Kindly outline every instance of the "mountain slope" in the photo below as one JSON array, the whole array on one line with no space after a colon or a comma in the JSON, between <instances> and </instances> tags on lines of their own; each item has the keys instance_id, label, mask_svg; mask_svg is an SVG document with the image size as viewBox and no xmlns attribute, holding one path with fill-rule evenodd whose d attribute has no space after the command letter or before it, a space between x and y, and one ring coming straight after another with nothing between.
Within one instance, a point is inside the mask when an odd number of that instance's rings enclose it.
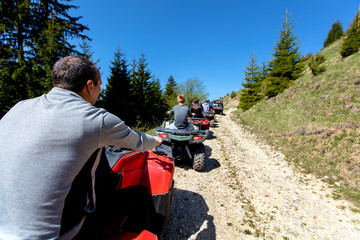
<instances>
[{"instance_id":1,"label":"mountain slope","mask_svg":"<svg viewBox=\"0 0 360 240\"><path fill-rule=\"evenodd\" d=\"M306 69L303 76L294 82L295 84L276 97L264 100L259 103L249 110L244 112L240 110L236 111L235 116L257 133L264 136L268 142L279 148L285 155L288 160L296 163L308 172L314 173L329 182L337 186L339 190L355 201L360 203L360 97L360 52L344 59L339 54L342 41L338 41L320 52L326 59L324 64L326 71L317 77L312 76L310 69Z\"/></svg>"}]
</instances>

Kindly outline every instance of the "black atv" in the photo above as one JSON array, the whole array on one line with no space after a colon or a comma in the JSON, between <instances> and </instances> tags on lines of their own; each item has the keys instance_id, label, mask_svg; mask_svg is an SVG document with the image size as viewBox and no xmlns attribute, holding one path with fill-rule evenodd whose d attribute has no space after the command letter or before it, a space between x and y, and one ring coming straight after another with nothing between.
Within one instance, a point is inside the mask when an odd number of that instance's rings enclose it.
<instances>
[{"instance_id":1,"label":"black atv","mask_svg":"<svg viewBox=\"0 0 360 240\"><path fill-rule=\"evenodd\" d=\"M205 147L203 143L208 137L208 131L198 129L200 125L189 123L194 126L194 130L189 131L184 129L169 129L168 126L175 120L171 119L165 119L161 127L156 129L155 134L163 139L163 144L167 144L171 146L172 150L173 157L175 160L179 160L190 159L193 163L193 169L197 171L202 171L205 165L206 160Z\"/></svg>"},{"instance_id":2,"label":"black atv","mask_svg":"<svg viewBox=\"0 0 360 240\"><path fill-rule=\"evenodd\" d=\"M212 102L212 106L214 109L216 114L219 114L223 115L223 102L220 100L215 100Z\"/></svg>"}]
</instances>

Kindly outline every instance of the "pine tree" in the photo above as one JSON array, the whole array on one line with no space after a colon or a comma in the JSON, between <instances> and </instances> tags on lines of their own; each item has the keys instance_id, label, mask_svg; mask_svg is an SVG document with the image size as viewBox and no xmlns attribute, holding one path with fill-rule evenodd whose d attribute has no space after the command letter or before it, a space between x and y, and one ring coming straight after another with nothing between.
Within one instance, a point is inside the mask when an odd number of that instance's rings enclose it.
<instances>
[{"instance_id":1,"label":"pine tree","mask_svg":"<svg viewBox=\"0 0 360 240\"><path fill-rule=\"evenodd\" d=\"M69 16L68 11L77 6L60 3L58 0L46 1L12 0L14 1L2 1L0 5L0 17L1 23L0 34L0 63L1 67L0 72L0 95L6 94L6 97L0 97L0 108L3 110L2 115L15 103L21 100L37 96L47 91L51 88L51 78L49 78L52 67L56 60L64 56L74 52L74 47L68 41L69 38L75 38L83 36L81 33L89 28L78 23L79 18Z\"/></svg>"},{"instance_id":2,"label":"pine tree","mask_svg":"<svg viewBox=\"0 0 360 240\"><path fill-rule=\"evenodd\" d=\"M82 41L79 46L81 50L81 53L80 51L79 56L83 57L90 60L96 64L98 69L101 70L100 66L99 65L100 59L94 60L93 57L94 53L95 53L92 49L91 45L89 41L91 41L92 40L87 37L83 37L82 40Z\"/></svg>"},{"instance_id":3,"label":"pine tree","mask_svg":"<svg viewBox=\"0 0 360 240\"><path fill-rule=\"evenodd\" d=\"M174 106L177 105L177 92L178 92L177 88L177 84L174 79L172 75L170 75L166 84L165 93L164 91L164 96L166 100L167 106L168 104L168 109L170 109Z\"/></svg>"},{"instance_id":4,"label":"pine tree","mask_svg":"<svg viewBox=\"0 0 360 240\"><path fill-rule=\"evenodd\" d=\"M273 55L274 59L269 62L269 75L266 80L264 84L265 88L264 91L265 95L269 97L273 97L282 92L292 84L292 81L296 80L302 73L304 65L301 59L297 37L293 35L294 26L293 25L293 21L289 21L290 15L286 12L282 25L283 29L280 32L280 38L277 43L274 49L275 53Z\"/></svg>"},{"instance_id":5,"label":"pine tree","mask_svg":"<svg viewBox=\"0 0 360 240\"><path fill-rule=\"evenodd\" d=\"M266 79L269 77L269 70L270 72L269 65L265 62L263 62L261 67L260 68L260 78L261 84L260 86L261 94L264 95Z\"/></svg>"},{"instance_id":6,"label":"pine tree","mask_svg":"<svg viewBox=\"0 0 360 240\"><path fill-rule=\"evenodd\" d=\"M263 62L263 63L260 69L260 80L261 82L265 80L268 77L269 73L269 68L266 62Z\"/></svg>"},{"instance_id":7,"label":"pine tree","mask_svg":"<svg viewBox=\"0 0 360 240\"><path fill-rule=\"evenodd\" d=\"M29 96L27 88L29 80L30 64L26 64L24 57L24 46L26 43L26 34L24 33L29 26L30 18L30 2L23 0L16 0L14 1L2 1L0 5L0 17L1 21L0 36L1 44L0 67L0 101L1 117L15 104L20 100L28 98Z\"/></svg>"},{"instance_id":8,"label":"pine tree","mask_svg":"<svg viewBox=\"0 0 360 240\"><path fill-rule=\"evenodd\" d=\"M142 56L138 60L134 59L132 63L131 78L131 84L133 100L133 106L134 112L137 114L136 118L136 122L137 126L141 126L147 122L148 118L145 114L147 110L148 103L146 102L146 98L147 92L150 82L151 76L151 72L147 68L147 64L144 53L140 55Z\"/></svg>"},{"instance_id":9,"label":"pine tree","mask_svg":"<svg viewBox=\"0 0 360 240\"><path fill-rule=\"evenodd\" d=\"M110 71L111 73L107 80L107 84L105 89L102 95L101 102L97 103L100 106L122 119L126 124L130 124L134 122L133 117L133 112L131 108L131 102L130 95L131 97L130 80L129 73L127 67L125 55L122 53L120 48L117 48L115 54L113 61L111 62Z\"/></svg>"},{"instance_id":10,"label":"pine tree","mask_svg":"<svg viewBox=\"0 0 360 240\"><path fill-rule=\"evenodd\" d=\"M340 51L341 56L344 58L353 54L359 51L360 45L360 20L359 11L355 16L355 17L350 27L347 31L345 38Z\"/></svg>"},{"instance_id":11,"label":"pine tree","mask_svg":"<svg viewBox=\"0 0 360 240\"><path fill-rule=\"evenodd\" d=\"M136 115L136 119L134 125L136 127L143 127L147 125L152 125L156 124L156 121L162 120L166 110L165 102L161 90L159 81L156 78L152 77L151 71L147 67L148 65L144 54L141 54L141 56L138 60L134 59L132 64L131 77L132 101L132 110Z\"/></svg>"},{"instance_id":12,"label":"pine tree","mask_svg":"<svg viewBox=\"0 0 360 240\"><path fill-rule=\"evenodd\" d=\"M5 115L8 110L19 101L25 97L28 96L27 91L27 87L25 79L26 79L26 71L22 68L19 67L18 63L4 59L0 59L0 110L1 108L0 116L0 120L4 114Z\"/></svg>"},{"instance_id":13,"label":"pine tree","mask_svg":"<svg viewBox=\"0 0 360 240\"><path fill-rule=\"evenodd\" d=\"M56 38L48 38L56 41L61 48L58 51L66 50L68 52L74 52L74 47L67 41L69 38L86 37L80 33L89 29L85 26L78 23L80 17L71 17L68 13L69 9L78 8L75 6L61 3L57 0L38 1L20 0L14 0L12 1L3 1L0 6L0 11L1 19L3 24L1 30L1 40L3 44L11 49L11 59L18 62L21 66L25 64L25 62L37 55L39 49L37 45L38 41L43 41L46 30L50 29L49 24L56 25L58 34Z\"/></svg>"},{"instance_id":14,"label":"pine tree","mask_svg":"<svg viewBox=\"0 0 360 240\"><path fill-rule=\"evenodd\" d=\"M82 41L79 46L81 50L80 54L78 55L82 57L90 60L92 57L94 53L94 51L92 51L91 46L89 42L89 40L84 37L83 39L82 37Z\"/></svg>"},{"instance_id":15,"label":"pine tree","mask_svg":"<svg viewBox=\"0 0 360 240\"><path fill-rule=\"evenodd\" d=\"M35 58L30 60L33 70L31 78L31 82L28 86L28 89L32 89L29 93L29 97L35 97L49 91L52 87L52 68L54 64L60 57L64 57L70 55L73 50L64 46L61 39L63 39L62 31L59 31L61 25L55 21L55 17L52 17L47 20L46 28L39 34L39 39L35 42L36 50Z\"/></svg>"},{"instance_id":16,"label":"pine tree","mask_svg":"<svg viewBox=\"0 0 360 240\"><path fill-rule=\"evenodd\" d=\"M328 33L326 40L324 42L324 47L326 47L339 39L343 37L344 33L343 30L342 25L338 19L332 26Z\"/></svg>"},{"instance_id":17,"label":"pine tree","mask_svg":"<svg viewBox=\"0 0 360 240\"><path fill-rule=\"evenodd\" d=\"M256 84L257 85L259 85L260 79L260 68L257 64L256 58L254 53L252 53L251 58L251 59L248 66L246 67L247 71L244 71L245 75L245 79L244 77L245 83L242 83L242 84L244 88L248 88L252 87Z\"/></svg>"},{"instance_id":18,"label":"pine tree","mask_svg":"<svg viewBox=\"0 0 360 240\"><path fill-rule=\"evenodd\" d=\"M245 79L244 77L245 82L243 83L242 84L244 88L242 92L241 91L239 106L243 111L247 110L260 101L263 97L261 94L261 82L262 78L260 68L257 64L255 55L254 52L251 56L251 59L248 66L246 67L247 71L243 71L245 72Z\"/></svg>"},{"instance_id":19,"label":"pine tree","mask_svg":"<svg viewBox=\"0 0 360 240\"><path fill-rule=\"evenodd\" d=\"M147 100L146 101L150 104L148 113L153 118L147 122L151 125L148 127L155 126L159 126L163 120L164 117L167 110L168 110L168 106L166 102L166 99L161 89L160 81L157 77L152 77L152 80L150 84L147 96Z\"/></svg>"},{"instance_id":20,"label":"pine tree","mask_svg":"<svg viewBox=\"0 0 360 240\"><path fill-rule=\"evenodd\" d=\"M165 91L164 95L167 96L171 96L176 95L177 90L176 88L177 84L174 79L172 75L169 76L171 77L169 77L167 82Z\"/></svg>"}]
</instances>

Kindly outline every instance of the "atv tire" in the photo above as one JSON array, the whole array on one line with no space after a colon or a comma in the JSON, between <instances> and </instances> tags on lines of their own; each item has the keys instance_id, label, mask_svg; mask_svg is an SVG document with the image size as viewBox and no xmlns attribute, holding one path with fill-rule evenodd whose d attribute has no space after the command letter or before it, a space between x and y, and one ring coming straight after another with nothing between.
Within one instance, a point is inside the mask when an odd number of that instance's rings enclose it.
<instances>
[{"instance_id":1,"label":"atv tire","mask_svg":"<svg viewBox=\"0 0 360 240\"><path fill-rule=\"evenodd\" d=\"M214 127L214 122L215 122L213 118L210 122L210 127Z\"/></svg>"},{"instance_id":2,"label":"atv tire","mask_svg":"<svg viewBox=\"0 0 360 240\"><path fill-rule=\"evenodd\" d=\"M200 146L196 148L195 153L193 159L193 169L196 171L202 171L204 169L206 160L205 148L203 144L200 145Z\"/></svg>"}]
</instances>

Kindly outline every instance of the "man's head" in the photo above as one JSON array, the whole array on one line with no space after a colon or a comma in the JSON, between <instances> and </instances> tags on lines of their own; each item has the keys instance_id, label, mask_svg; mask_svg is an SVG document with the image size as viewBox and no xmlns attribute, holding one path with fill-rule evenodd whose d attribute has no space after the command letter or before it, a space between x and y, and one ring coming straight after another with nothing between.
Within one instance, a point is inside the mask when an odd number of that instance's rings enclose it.
<instances>
[{"instance_id":1,"label":"man's head","mask_svg":"<svg viewBox=\"0 0 360 240\"><path fill-rule=\"evenodd\" d=\"M56 62L53 68L52 73L53 86L63 88L77 93L82 96L85 100L94 105L100 93L101 77L100 73L95 64L89 60L81 57L75 56L68 56L61 59Z\"/></svg>"},{"instance_id":2,"label":"man's head","mask_svg":"<svg viewBox=\"0 0 360 240\"><path fill-rule=\"evenodd\" d=\"M181 94L177 96L177 102L180 103L184 104L185 103L185 99L184 95Z\"/></svg>"}]
</instances>

